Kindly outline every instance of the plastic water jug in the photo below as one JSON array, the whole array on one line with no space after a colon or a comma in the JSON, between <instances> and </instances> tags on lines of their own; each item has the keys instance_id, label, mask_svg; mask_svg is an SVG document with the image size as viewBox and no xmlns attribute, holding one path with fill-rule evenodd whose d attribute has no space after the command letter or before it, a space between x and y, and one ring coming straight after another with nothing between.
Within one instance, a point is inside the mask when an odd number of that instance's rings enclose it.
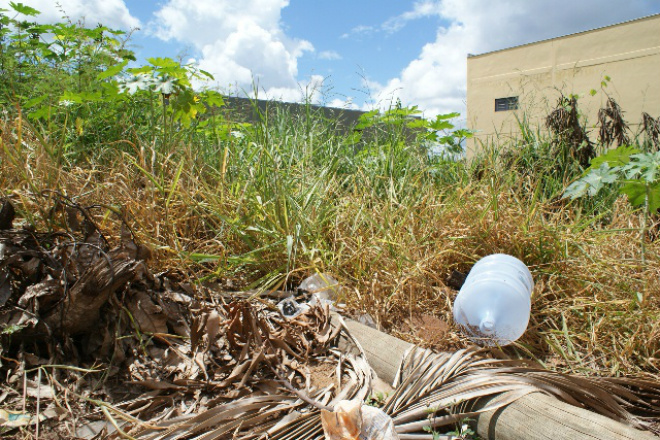
<instances>
[{"instance_id":1,"label":"plastic water jug","mask_svg":"<svg viewBox=\"0 0 660 440\"><path fill-rule=\"evenodd\" d=\"M525 331L528 325L531 307L531 296L534 284L531 274L526 265L515 257L504 254L493 254L479 260L470 271L454 302L454 319L474 342L485 346L507 345L518 339Z\"/></svg>"}]
</instances>

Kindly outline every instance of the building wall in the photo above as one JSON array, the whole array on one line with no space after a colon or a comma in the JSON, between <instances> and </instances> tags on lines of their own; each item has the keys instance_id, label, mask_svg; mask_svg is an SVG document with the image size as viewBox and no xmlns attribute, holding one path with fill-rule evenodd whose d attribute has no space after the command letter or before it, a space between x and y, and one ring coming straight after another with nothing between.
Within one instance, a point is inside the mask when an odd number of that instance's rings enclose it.
<instances>
[{"instance_id":1,"label":"building wall","mask_svg":"<svg viewBox=\"0 0 660 440\"><path fill-rule=\"evenodd\" d=\"M500 140L519 136L518 121L524 117L535 127L545 129L544 120L555 105L561 93L579 95L578 107L585 116L593 138L597 135L593 128L597 120L597 113L610 95L619 103L634 133L640 127L642 111L656 117L660 116L660 14L629 22L480 55L469 56L467 62L467 127L476 131L475 138L468 143L468 156L472 155L481 143L498 136ZM495 112L495 99L519 96L519 110ZM605 88L600 86L606 75L611 79ZM598 92L593 97L589 93L592 88Z\"/></svg>"}]
</instances>

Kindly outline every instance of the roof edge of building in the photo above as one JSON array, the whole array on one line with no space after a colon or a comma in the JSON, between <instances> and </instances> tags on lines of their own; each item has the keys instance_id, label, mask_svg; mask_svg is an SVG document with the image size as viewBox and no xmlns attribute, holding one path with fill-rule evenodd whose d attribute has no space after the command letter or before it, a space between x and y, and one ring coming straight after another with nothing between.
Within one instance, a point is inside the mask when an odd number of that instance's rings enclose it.
<instances>
[{"instance_id":1,"label":"roof edge of building","mask_svg":"<svg viewBox=\"0 0 660 440\"><path fill-rule=\"evenodd\" d=\"M502 52L519 48L556 40L593 32L634 22L646 20L660 17L660 13L656 13L638 18L624 21L600 27L577 32L559 36L516 45L505 48L490 51L478 54L468 54L467 59L476 58L495 53Z\"/></svg>"}]
</instances>

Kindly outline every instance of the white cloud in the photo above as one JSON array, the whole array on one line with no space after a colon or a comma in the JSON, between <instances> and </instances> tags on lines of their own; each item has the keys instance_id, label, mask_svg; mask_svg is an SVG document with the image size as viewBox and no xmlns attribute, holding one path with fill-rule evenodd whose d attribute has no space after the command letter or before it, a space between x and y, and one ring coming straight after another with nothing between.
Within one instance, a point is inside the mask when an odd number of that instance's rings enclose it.
<instances>
[{"instance_id":1,"label":"white cloud","mask_svg":"<svg viewBox=\"0 0 660 440\"><path fill-rule=\"evenodd\" d=\"M381 26L382 29L389 32L395 32L401 29L410 21L420 18L436 15L440 15L440 9L441 5L439 1L425 1L415 2L412 10L407 11L400 15L389 19Z\"/></svg>"},{"instance_id":2,"label":"white cloud","mask_svg":"<svg viewBox=\"0 0 660 440\"><path fill-rule=\"evenodd\" d=\"M84 20L85 26L94 27L99 23L110 28L116 29L129 30L140 26L140 22L136 17L132 16L123 0L61 0L57 2L53 0L26 0L22 2L40 11L42 13L34 19L41 23L55 23L67 20L66 15L73 21ZM8 0L0 0L0 8L11 10Z\"/></svg>"},{"instance_id":3,"label":"white cloud","mask_svg":"<svg viewBox=\"0 0 660 440\"><path fill-rule=\"evenodd\" d=\"M374 33L379 30L377 27L365 25L358 25L352 29L347 33L342 34L340 38L345 39L350 37L354 35L369 35Z\"/></svg>"},{"instance_id":4,"label":"white cloud","mask_svg":"<svg viewBox=\"0 0 660 440\"><path fill-rule=\"evenodd\" d=\"M327 107L344 109L357 110L360 108L355 104L353 98L349 97L345 99L335 97L330 101L325 104Z\"/></svg>"},{"instance_id":5,"label":"white cloud","mask_svg":"<svg viewBox=\"0 0 660 440\"><path fill-rule=\"evenodd\" d=\"M292 102L302 102L319 103L322 97L324 84L324 78L319 75L313 75L306 81L302 82L296 87L270 87L265 92L265 96L259 94L259 98L263 98L277 100Z\"/></svg>"},{"instance_id":6,"label":"white cloud","mask_svg":"<svg viewBox=\"0 0 660 440\"><path fill-rule=\"evenodd\" d=\"M382 29L392 31L401 30L409 21L434 15L447 25L439 28L433 41L425 45L415 59L406 66L397 77L391 79L385 84L370 83L371 88L381 106L386 106L393 100L400 98L405 105L418 105L430 115L455 111L465 112L466 86L466 60L468 52L476 54L595 28L647 15L650 7L651 0L610 0L605 4L600 0L556 0L552 4L542 1L516 0L446 0L415 2L411 10L384 23Z\"/></svg>"},{"instance_id":7,"label":"white cloud","mask_svg":"<svg viewBox=\"0 0 660 440\"><path fill-rule=\"evenodd\" d=\"M330 50L329 51L325 51L319 52L318 57L319 59L330 60L340 60L342 59L341 55L338 52Z\"/></svg>"},{"instance_id":8,"label":"white cloud","mask_svg":"<svg viewBox=\"0 0 660 440\"><path fill-rule=\"evenodd\" d=\"M156 19L151 23L150 32L164 40L175 40L192 46L199 54L199 67L213 74L219 86L225 88L229 86L250 90L254 80L268 95L280 96L284 99L295 101L301 99L301 89L314 87L319 79L313 77L299 85L298 77L298 59L306 52L314 52L314 47L309 41L288 37L281 27L281 10L289 4L289 0L199 0L192 2L188 0L170 0L155 13Z\"/></svg>"}]
</instances>

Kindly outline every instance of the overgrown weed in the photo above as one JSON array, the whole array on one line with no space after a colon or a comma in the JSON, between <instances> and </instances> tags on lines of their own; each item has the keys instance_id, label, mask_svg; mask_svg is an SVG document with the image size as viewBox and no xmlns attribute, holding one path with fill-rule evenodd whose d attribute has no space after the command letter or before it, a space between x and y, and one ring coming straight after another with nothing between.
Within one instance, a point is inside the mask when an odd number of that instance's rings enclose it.
<instances>
[{"instance_id":1,"label":"overgrown weed","mask_svg":"<svg viewBox=\"0 0 660 440\"><path fill-rule=\"evenodd\" d=\"M554 368L598 374L656 373L658 366L658 251L656 243L647 243L647 266L640 265L637 230L639 219L622 200L611 205L606 218L595 219L592 213L577 201L557 208L539 186L545 184L539 173L500 166L482 168L480 178L474 178L474 170L462 162L436 163L413 151L401 150L398 162L349 155L343 140L298 135L301 128L291 119L287 136L272 128L269 145L256 142L247 131L242 139L228 141L217 148L228 151L224 165L204 163L196 144L181 144L176 154L158 152L148 145L140 145L135 153L123 152L102 164L85 161L62 169L23 126L19 136L16 120L5 120L1 158L3 194L14 200L24 221L37 228L58 228L47 223L46 190L57 189L83 204L104 203L123 210L142 239L153 246L159 268L178 271L194 280L219 280L236 288L293 288L302 277L315 270L333 272L354 292L347 300L351 308L371 313L396 334L406 316L430 312L451 322L451 303L456 292L445 286L452 269L466 272L479 257L500 251L519 257L529 265L537 284L530 327L518 346L508 351L532 356ZM467 343L455 332L438 348L449 349ZM19 148L16 143L19 137L26 144ZM521 191L521 181L532 192ZM152 156L156 167L146 166ZM103 222L104 210L97 212Z\"/></svg>"},{"instance_id":2,"label":"overgrown weed","mask_svg":"<svg viewBox=\"0 0 660 440\"><path fill-rule=\"evenodd\" d=\"M552 368L596 374L657 374L660 368L658 243L649 241L645 250L646 264L641 264L639 245L640 216L613 191L591 200L561 201L562 190L584 170L575 155L556 155L557 148L569 148L550 139L523 120L523 139L514 144L491 143L471 162L429 155L429 143L459 144L465 133L452 127L449 114L428 122L416 118L418 110L396 106L383 114L369 113L360 121L364 133L374 129L373 138L359 132L338 135L334 122L307 111L302 118L280 110L249 126L210 109L223 106L221 98L211 93L195 95L186 82L194 71L157 58L141 71L161 80L158 91L152 84L132 95L122 95L111 77L90 76L89 82L101 81L109 101L86 101L83 95L66 95L82 102L61 107L57 90L42 101L54 114L24 105L33 98L4 90L7 106L1 120L0 195L11 198L25 226L57 230L47 211L49 191L57 190L83 205L101 204L94 212L100 225L114 221L109 210L121 210L142 241L152 246L157 269L177 271L194 282L217 281L234 289L274 289L295 287L300 279L314 271L331 272L352 292L346 299L350 309L370 313L390 331L409 339L402 326L404 319L418 313L433 314L451 322L451 304L456 293L446 285L452 270L465 272L481 257L499 251L517 256L529 265L536 283L530 327L518 345L508 353L534 357ZM468 343L455 331L435 347L449 350ZM96 105L95 121L108 125L101 131L85 118L83 106ZM166 83L179 88L168 106L161 88ZM114 119L116 109L129 109L131 117ZM96 64L103 73L122 64L117 58L114 65ZM65 114L80 109L78 125Z\"/></svg>"}]
</instances>

